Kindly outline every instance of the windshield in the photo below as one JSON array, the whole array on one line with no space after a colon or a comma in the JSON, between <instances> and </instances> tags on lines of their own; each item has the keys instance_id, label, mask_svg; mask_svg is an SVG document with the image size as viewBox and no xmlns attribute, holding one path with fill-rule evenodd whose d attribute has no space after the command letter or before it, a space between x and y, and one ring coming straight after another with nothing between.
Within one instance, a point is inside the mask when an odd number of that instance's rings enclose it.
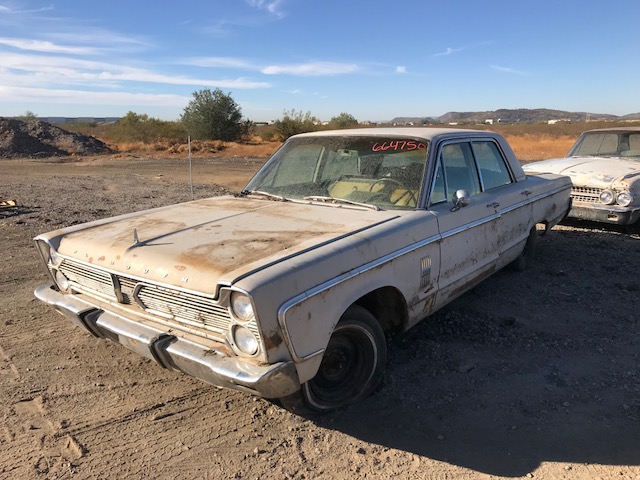
<instances>
[{"instance_id":1,"label":"windshield","mask_svg":"<svg viewBox=\"0 0 640 480\"><path fill-rule=\"evenodd\" d=\"M283 145L248 184L245 193L269 194L293 200L319 201L340 204L346 203L388 209L404 209L416 207L421 187L428 146L427 141L410 138L391 138L352 136L318 136L310 137L292 138Z\"/></svg>"},{"instance_id":2,"label":"windshield","mask_svg":"<svg viewBox=\"0 0 640 480\"><path fill-rule=\"evenodd\" d=\"M640 160L640 131L635 132L595 132L583 134L568 154L569 157L576 156L622 157L628 157L632 159Z\"/></svg>"}]
</instances>

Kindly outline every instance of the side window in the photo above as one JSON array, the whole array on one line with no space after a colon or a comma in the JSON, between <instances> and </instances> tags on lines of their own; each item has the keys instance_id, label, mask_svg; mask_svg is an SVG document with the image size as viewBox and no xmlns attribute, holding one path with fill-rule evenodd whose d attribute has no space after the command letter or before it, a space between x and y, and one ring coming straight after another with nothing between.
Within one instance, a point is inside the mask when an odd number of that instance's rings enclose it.
<instances>
[{"instance_id":1,"label":"side window","mask_svg":"<svg viewBox=\"0 0 640 480\"><path fill-rule=\"evenodd\" d=\"M634 150L640 150L640 134L633 134L629 135L629 149Z\"/></svg>"},{"instance_id":2,"label":"side window","mask_svg":"<svg viewBox=\"0 0 640 480\"><path fill-rule=\"evenodd\" d=\"M480 171L480 173L485 191L494 188L511 183L512 181L508 168L496 144L490 141L472 142L473 149Z\"/></svg>"},{"instance_id":3,"label":"side window","mask_svg":"<svg viewBox=\"0 0 640 480\"><path fill-rule=\"evenodd\" d=\"M451 201L456 191L461 189L465 190L472 196L479 194L481 190L477 169L471 149L471 145L467 142L462 142L458 143L454 143L443 146L440 155L441 160L444 171L448 199Z\"/></svg>"},{"instance_id":4,"label":"side window","mask_svg":"<svg viewBox=\"0 0 640 480\"><path fill-rule=\"evenodd\" d=\"M444 177L442 164L441 159L438 159L436 169L434 173L434 180L431 194L429 204L434 204L446 201L447 199L445 187L445 181Z\"/></svg>"}]
</instances>

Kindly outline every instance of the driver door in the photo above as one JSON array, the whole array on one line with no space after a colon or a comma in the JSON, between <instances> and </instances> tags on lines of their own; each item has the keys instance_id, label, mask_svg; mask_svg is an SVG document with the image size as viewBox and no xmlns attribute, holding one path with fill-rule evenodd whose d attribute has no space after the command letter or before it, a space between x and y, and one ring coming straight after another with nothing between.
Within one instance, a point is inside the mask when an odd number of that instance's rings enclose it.
<instances>
[{"instance_id":1,"label":"driver door","mask_svg":"<svg viewBox=\"0 0 640 480\"><path fill-rule=\"evenodd\" d=\"M436 164L428 208L437 217L440 238L440 271L436 309L471 288L495 271L498 252L495 246L497 221L499 217L490 193L483 193L470 141L452 141L440 145L436 158ZM464 190L471 199L466 206L454 207L453 200L458 190Z\"/></svg>"}]
</instances>

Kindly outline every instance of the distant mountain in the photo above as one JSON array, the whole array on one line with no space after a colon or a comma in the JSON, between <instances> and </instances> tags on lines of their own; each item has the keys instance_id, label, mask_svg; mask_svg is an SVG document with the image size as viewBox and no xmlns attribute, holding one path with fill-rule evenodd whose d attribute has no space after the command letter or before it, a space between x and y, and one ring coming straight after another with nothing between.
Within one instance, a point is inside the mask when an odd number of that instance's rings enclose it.
<instances>
[{"instance_id":1,"label":"distant mountain","mask_svg":"<svg viewBox=\"0 0 640 480\"><path fill-rule=\"evenodd\" d=\"M437 121L431 117L396 117L387 123L399 125L421 125L429 123L433 123Z\"/></svg>"},{"instance_id":2,"label":"distant mountain","mask_svg":"<svg viewBox=\"0 0 640 480\"><path fill-rule=\"evenodd\" d=\"M388 123L407 125L412 124L419 125L436 122L443 123L485 123L488 119L494 122L517 123L530 123L545 122L550 120L583 121L588 120L592 121L599 120L640 120L640 113L621 116L609 114L582 112L573 112L541 108L539 109L500 109L493 111L467 112L449 112L438 117L396 117Z\"/></svg>"}]
</instances>

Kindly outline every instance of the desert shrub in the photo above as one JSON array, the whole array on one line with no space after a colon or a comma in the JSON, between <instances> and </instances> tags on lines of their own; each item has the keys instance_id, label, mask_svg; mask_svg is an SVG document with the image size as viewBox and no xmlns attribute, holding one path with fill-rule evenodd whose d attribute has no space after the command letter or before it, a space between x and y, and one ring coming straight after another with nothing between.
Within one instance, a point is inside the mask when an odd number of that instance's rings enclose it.
<instances>
[{"instance_id":1,"label":"desert shrub","mask_svg":"<svg viewBox=\"0 0 640 480\"><path fill-rule=\"evenodd\" d=\"M33 122L38 120L38 118L36 114L31 111L27 110L24 114L17 117L18 119L28 123Z\"/></svg>"},{"instance_id":2,"label":"desert shrub","mask_svg":"<svg viewBox=\"0 0 640 480\"><path fill-rule=\"evenodd\" d=\"M250 135L252 127L251 121L242 119L241 109L229 94L225 94L219 89L212 90L205 89L193 93L194 97L184 109L181 119L185 129L193 139L208 140L236 141Z\"/></svg>"},{"instance_id":3,"label":"desert shrub","mask_svg":"<svg viewBox=\"0 0 640 480\"><path fill-rule=\"evenodd\" d=\"M257 128L255 133L261 140L266 142L270 142L278 138L278 133L274 125L264 125L266 126L261 126Z\"/></svg>"},{"instance_id":4,"label":"desert shrub","mask_svg":"<svg viewBox=\"0 0 640 480\"><path fill-rule=\"evenodd\" d=\"M319 121L316 117L312 116L310 112L303 113L302 111L297 112L294 108L290 111L284 110L282 119L279 119L274 122L274 127L280 140L285 140L294 135L301 133L309 132L318 130Z\"/></svg>"},{"instance_id":5,"label":"desert shrub","mask_svg":"<svg viewBox=\"0 0 640 480\"><path fill-rule=\"evenodd\" d=\"M161 140L176 141L184 141L187 135L181 123L177 122L165 121L150 117L145 114L140 115L130 111L127 115L113 124L109 131L104 134L117 143L131 143L140 142L146 144L150 144L155 143Z\"/></svg>"},{"instance_id":6,"label":"desert shrub","mask_svg":"<svg viewBox=\"0 0 640 480\"><path fill-rule=\"evenodd\" d=\"M329 123L334 128L342 129L352 127L358 125L358 120L352 115L344 112L339 115L331 119Z\"/></svg>"}]
</instances>

